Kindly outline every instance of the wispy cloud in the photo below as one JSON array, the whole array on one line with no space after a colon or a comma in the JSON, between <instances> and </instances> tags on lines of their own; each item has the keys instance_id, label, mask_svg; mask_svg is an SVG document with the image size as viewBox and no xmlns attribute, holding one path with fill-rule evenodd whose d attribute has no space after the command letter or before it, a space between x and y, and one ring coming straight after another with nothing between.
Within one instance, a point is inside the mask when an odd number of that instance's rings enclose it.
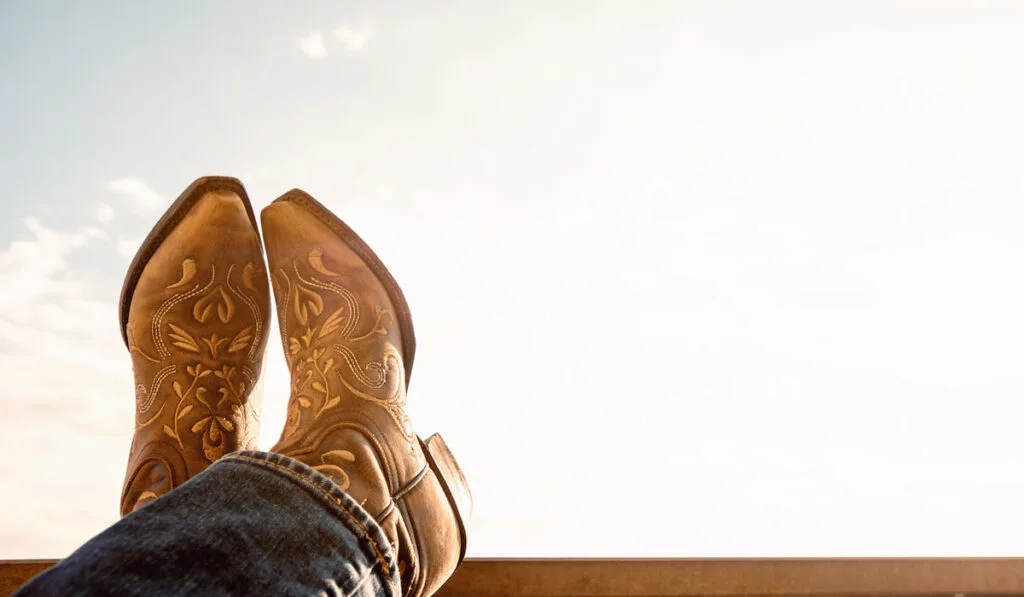
<instances>
[{"instance_id":1,"label":"wispy cloud","mask_svg":"<svg viewBox=\"0 0 1024 597\"><path fill-rule=\"evenodd\" d=\"M340 46L341 50L347 52L360 52L372 37L374 32L368 20L363 20L355 24L342 24L334 29L330 40ZM329 53L329 49L323 33L317 29L298 39L298 47L305 55L315 60L325 59Z\"/></svg>"},{"instance_id":2,"label":"wispy cloud","mask_svg":"<svg viewBox=\"0 0 1024 597\"><path fill-rule=\"evenodd\" d=\"M136 205L148 211L154 211L160 208L164 203L163 199L142 180L137 178L121 178L107 181L106 186L107 190L120 195L126 198Z\"/></svg>"},{"instance_id":3,"label":"wispy cloud","mask_svg":"<svg viewBox=\"0 0 1024 597\"><path fill-rule=\"evenodd\" d=\"M116 214L115 210L110 205L101 202L97 204L93 211L93 215L94 219L101 223L107 223L113 220Z\"/></svg>"},{"instance_id":4,"label":"wispy cloud","mask_svg":"<svg viewBox=\"0 0 1024 597\"><path fill-rule=\"evenodd\" d=\"M359 22L356 26L346 25L341 25L334 30L334 37L342 46L346 50L352 52L357 52L362 49L373 35L372 29L368 21L364 20Z\"/></svg>"},{"instance_id":5,"label":"wispy cloud","mask_svg":"<svg viewBox=\"0 0 1024 597\"><path fill-rule=\"evenodd\" d=\"M106 233L94 227L86 227L72 233L62 233L46 228L35 218L27 218L23 223L34 239L26 241L18 240L11 243L7 250L0 252L0 287L17 290L0 294L0 314L4 317L22 319L31 314L40 303L54 295L59 295L71 291L73 282L59 276L69 268L66 259L69 253L93 240L106 238Z\"/></svg>"},{"instance_id":6,"label":"wispy cloud","mask_svg":"<svg viewBox=\"0 0 1024 597\"><path fill-rule=\"evenodd\" d=\"M298 45L301 51L307 56L315 60L320 60L326 58L327 54L327 49L324 41L323 34L319 31L314 31L303 37L299 38Z\"/></svg>"},{"instance_id":7,"label":"wispy cloud","mask_svg":"<svg viewBox=\"0 0 1024 597\"><path fill-rule=\"evenodd\" d=\"M0 294L0 375L5 381L0 390L0 451L9 452L20 446L36 446L31 464L14 463L4 471L4 478L15 486L37 485L38 495L65 495L93 483L96 489L81 498L81 512L56 522L46 516L52 509L45 499L5 499L2 504L11 524L0 530L0 557L36 557L68 552L75 544L115 521L121 471L119 466L80 467L70 466L60 475L39 478L36 471L69 462L69 454L85 450L95 462L121 462L132 428L133 408L131 370L117 327L117 302L96 297L116 295L116 287L106 288L97 269L80 269L75 262L75 253L107 239L104 232L89 225L70 232L57 231L35 218L27 218L21 231L25 238L0 247L0 287L9 290Z\"/></svg>"},{"instance_id":8,"label":"wispy cloud","mask_svg":"<svg viewBox=\"0 0 1024 597\"><path fill-rule=\"evenodd\" d=\"M105 386L102 379L109 373L115 380L125 380L123 373L111 368L112 363L121 362L119 340L116 328L116 307L112 301L97 300L94 286L96 271L79 271L69 261L75 253L90 244L107 238L105 232L92 227L84 227L73 232L59 232L48 227L35 218L27 218L23 224L32 237L27 240L16 240L0 253L0 287L15 290L0 294L0 376L7 380L0 392L0 415L6 409L31 410L40 408L40 404L70 399L64 384L70 379L93 378L84 394L104 394L113 387L116 394L127 386ZM64 415L36 423L40 429L63 423L77 425L83 421L63 420ZM67 411L67 417L75 417L74 409ZM53 371L62 371L60 376L51 375Z\"/></svg>"}]
</instances>

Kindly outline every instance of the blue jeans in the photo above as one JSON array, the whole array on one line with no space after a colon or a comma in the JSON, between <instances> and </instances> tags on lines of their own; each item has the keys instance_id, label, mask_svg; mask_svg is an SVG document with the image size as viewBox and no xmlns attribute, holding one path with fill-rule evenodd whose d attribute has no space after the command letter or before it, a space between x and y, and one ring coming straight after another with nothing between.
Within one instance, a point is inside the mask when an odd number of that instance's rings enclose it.
<instances>
[{"instance_id":1,"label":"blue jeans","mask_svg":"<svg viewBox=\"0 0 1024 597\"><path fill-rule=\"evenodd\" d=\"M277 454L248 451L230 454L173 491L125 517L75 551L72 555L20 588L15 596L166 596L175 595L234 596L242 595L307 596L400 596L399 573L392 547L373 518L328 478L297 461Z\"/></svg>"}]
</instances>

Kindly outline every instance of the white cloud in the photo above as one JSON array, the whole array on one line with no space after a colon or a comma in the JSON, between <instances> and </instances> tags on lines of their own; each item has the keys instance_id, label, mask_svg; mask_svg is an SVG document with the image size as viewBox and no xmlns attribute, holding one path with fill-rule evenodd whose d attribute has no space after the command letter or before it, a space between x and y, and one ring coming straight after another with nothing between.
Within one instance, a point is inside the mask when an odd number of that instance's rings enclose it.
<instances>
[{"instance_id":1,"label":"white cloud","mask_svg":"<svg viewBox=\"0 0 1024 597\"><path fill-rule=\"evenodd\" d=\"M142 180L137 178L121 178L107 181L106 186L107 190L118 194L128 199L133 203L148 211L154 211L160 208L164 204L164 200Z\"/></svg>"},{"instance_id":2,"label":"white cloud","mask_svg":"<svg viewBox=\"0 0 1024 597\"><path fill-rule=\"evenodd\" d=\"M10 486L21 488L0 502L11 515L6 529L0 530L0 557L40 557L66 554L81 541L116 520L116 506L122 471L120 466L84 466L73 454L90 453L91 462L122 461L132 428L133 407L129 361L117 328L116 279L107 288L95 269L77 268L72 259L76 252L107 238L104 232L88 225L72 232L54 231L35 218L26 218L23 229L32 235L26 240L16 240L0 250L0 288L8 289L0 294L0 375L5 381L0 390L0 451L8 453L28 445L35 446L32 464L9 463L0 471ZM80 490L85 484L95 483L95 490L82 497L77 514L60 522L68 525L63 530L46 517L48 497ZM38 475L40 465L52 469L59 461L69 464L60 475ZM47 442L45 438L60 438L58 442ZM111 297L99 301L95 296Z\"/></svg>"},{"instance_id":3,"label":"white cloud","mask_svg":"<svg viewBox=\"0 0 1024 597\"><path fill-rule=\"evenodd\" d=\"M116 214L113 208L108 204L100 202L98 203L93 211L93 216L99 223L107 223L113 220Z\"/></svg>"},{"instance_id":4,"label":"white cloud","mask_svg":"<svg viewBox=\"0 0 1024 597\"><path fill-rule=\"evenodd\" d=\"M354 27L349 25L342 25L334 30L335 39L340 43L345 50L352 52L356 52L361 50L372 36L373 32L368 22L364 20Z\"/></svg>"},{"instance_id":5,"label":"white cloud","mask_svg":"<svg viewBox=\"0 0 1024 597\"><path fill-rule=\"evenodd\" d=\"M309 57L315 60L319 60L324 59L327 55L327 50L321 31L314 31L303 37L299 38L298 45L301 51Z\"/></svg>"},{"instance_id":6,"label":"white cloud","mask_svg":"<svg viewBox=\"0 0 1024 597\"><path fill-rule=\"evenodd\" d=\"M141 238L126 238L122 236L118 238L117 245L116 245L118 253L127 258L132 258L138 250L141 244L142 240Z\"/></svg>"},{"instance_id":7,"label":"white cloud","mask_svg":"<svg viewBox=\"0 0 1024 597\"><path fill-rule=\"evenodd\" d=\"M7 250L0 253L0 287L13 290L0 293L0 317L22 317L27 310L32 311L43 300L72 290L74 282L61 276L68 268L66 257L73 250L86 244L95 239L106 239L105 233L93 227L85 227L73 233L61 233L46 228L35 218L27 218L24 223L35 238L29 241L13 241Z\"/></svg>"},{"instance_id":8,"label":"white cloud","mask_svg":"<svg viewBox=\"0 0 1024 597\"><path fill-rule=\"evenodd\" d=\"M116 346L119 335L108 330L116 319L112 313L117 307L91 298L95 285L95 272L76 269L67 261L71 255L94 241L107 239L105 233L93 227L85 227L70 233L59 232L48 228L34 218L27 218L24 223L33 236L32 240L15 240L0 255L0 288L12 289L0 294L0 338L5 344L0 350L0 375L9 380L0 391L0 396L21 399L41 393L29 390L60 383L58 379L48 375L32 375L24 370L8 370L2 366L4 359L26 360L46 369L56 361L75 362L88 361L102 356L87 348L89 344L104 343L104 337L113 339ZM15 349L8 354L4 352L9 346ZM57 392L50 397L56 399L61 393Z\"/></svg>"},{"instance_id":9,"label":"white cloud","mask_svg":"<svg viewBox=\"0 0 1024 597\"><path fill-rule=\"evenodd\" d=\"M361 50L372 36L373 32L368 21L364 20L355 25L340 25L333 32L333 38L341 47L344 51L357 52ZM322 60L328 56L328 48L322 32L318 30L310 32L308 35L298 38L299 49L307 56L315 60Z\"/></svg>"}]
</instances>

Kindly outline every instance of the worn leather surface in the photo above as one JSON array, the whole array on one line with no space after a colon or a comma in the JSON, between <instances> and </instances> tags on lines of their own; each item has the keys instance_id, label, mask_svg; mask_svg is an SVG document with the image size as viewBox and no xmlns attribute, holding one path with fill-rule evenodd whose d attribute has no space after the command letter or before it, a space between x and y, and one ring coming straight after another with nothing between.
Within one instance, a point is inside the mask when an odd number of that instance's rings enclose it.
<instances>
[{"instance_id":1,"label":"worn leather surface","mask_svg":"<svg viewBox=\"0 0 1024 597\"><path fill-rule=\"evenodd\" d=\"M461 546L457 516L435 472L429 468L406 411L406 368L402 334L411 332L411 320L394 306L385 283L359 255L351 240L332 223L335 217L295 190L262 211L262 225L284 348L292 382L286 425L280 440L271 450L293 457L332 478L380 523L397 553L405 595L431 595L451 574L458 564Z\"/></svg>"},{"instance_id":2,"label":"worn leather surface","mask_svg":"<svg viewBox=\"0 0 1024 597\"><path fill-rule=\"evenodd\" d=\"M227 189L204 190L200 199L170 220L178 222L155 247L142 246L141 251L153 251L140 276L129 305L126 334L136 383L136 424L121 503L121 514L126 514L172 490L228 452L255 447L259 422L259 405L254 394L263 363L269 319L269 290L259 237L239 195Z\"/></svg>"}]
</instances>

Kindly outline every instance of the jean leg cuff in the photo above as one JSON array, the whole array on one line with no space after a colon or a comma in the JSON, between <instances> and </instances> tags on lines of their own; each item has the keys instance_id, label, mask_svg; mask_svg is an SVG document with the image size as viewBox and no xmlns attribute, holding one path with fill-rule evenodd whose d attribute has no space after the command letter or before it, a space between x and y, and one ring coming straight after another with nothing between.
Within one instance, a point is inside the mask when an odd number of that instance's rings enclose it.
<instances>
[{"instance_id":1,"label":"jean leg cuff","mask_svg":"<svg viewBox=\"0 0 1024 597\"><path fill-rule=\"evenodd\" d=\"M328 477L297 460L280 454L246 450L225 455L219 462L232 462L259 467L280 475L296 484L317 498L359 538L367 556L373 561L377 561L380 565L382 575L389 581L397 580L399 576L397 560L391 545L381 528L372 516Z\"/></svg>"}]
</instances>

